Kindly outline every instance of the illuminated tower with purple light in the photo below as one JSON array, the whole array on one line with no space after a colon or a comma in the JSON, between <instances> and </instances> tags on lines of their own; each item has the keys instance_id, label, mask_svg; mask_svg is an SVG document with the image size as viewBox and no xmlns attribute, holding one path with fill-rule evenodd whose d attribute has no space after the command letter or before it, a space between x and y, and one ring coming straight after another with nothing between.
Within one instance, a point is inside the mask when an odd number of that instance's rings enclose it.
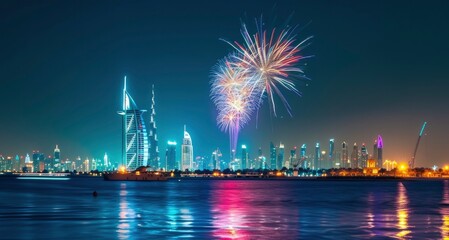
<instances>
[{"instance_id":1,"label":"illuminated tower with purple light","mask_svg":"<svg viewBox=\"0 0 449 240\"><path fill-rule=\"evenodd\" d=\"M382 168L383 160L383 141L381 135L378 135L377 142L377 166L380 168Z\"/></svg>"}]
</instances>

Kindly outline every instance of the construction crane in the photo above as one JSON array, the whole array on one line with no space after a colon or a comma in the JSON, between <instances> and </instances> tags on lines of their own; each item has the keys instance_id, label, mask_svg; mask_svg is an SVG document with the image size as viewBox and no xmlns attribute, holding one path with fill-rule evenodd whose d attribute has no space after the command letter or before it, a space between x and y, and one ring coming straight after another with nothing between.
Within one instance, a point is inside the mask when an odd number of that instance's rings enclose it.
<instances>
[{"instance_id":1,"label":"construction crane","mask_svg":"<svg viewBox=\"0 0 449 240\"><path fill-rule=\"evenodd\" d=\"M427 124L427 122L423 122L425 123L423 124L420 132L418 138L417 142L415 146L414 152L411 160L409 163L409 168L412 169L414 168L415 164L415 159L416 155L419 145L421 138L424 132L425 128Z\"/></svg>"}]
</instances>

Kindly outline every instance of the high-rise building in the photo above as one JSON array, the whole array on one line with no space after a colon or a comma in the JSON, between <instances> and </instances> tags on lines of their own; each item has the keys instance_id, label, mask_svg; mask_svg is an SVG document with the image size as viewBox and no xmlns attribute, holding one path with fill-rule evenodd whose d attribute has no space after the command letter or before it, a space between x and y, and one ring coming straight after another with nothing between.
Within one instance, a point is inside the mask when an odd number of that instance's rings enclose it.
<instances>
[{"instance_id":1,"label":"high-rise building","mask_svg":"<svg viewBox=\"0 0 449 240\"><path fill-rule=\"evenodd\" d=\"M57 172L61 170L61 165L60 154L60 150L57 144L54 150L54 151L53 168L55 172Z\"/></svg>"},{"instance_id":2,"label":"high-rise building","mask_svg":"<svg viewBox=\"0 0 449 240\"><path fill-rule=\"evenodd\" d=\"M108 156L106 152L105 153L103 159L103 170L106 171L110 169L110 164Z\"/></svg>"},{"instance_id":3,"label":"high-rise building","mask_svg":"<svg viewBox=\"0 0 449 240\"><path fill-rule=\"evenodd\" d=\"M158 169L162 167L161 165L158 145L157 130L155 118L156 113L155 110L155 100L154 85L152 85L152 96L151 101L152 99L151 105L150 122L148 130L149 147L149 162L148 160L149 165L153 167L154 169Z\"/></svg>"},{"instance_id":4,"label":"high-rise building","mask_svg":"<svg viewBox=\"0 0 449 240\"><path fill-rule=\"evenodd\" d=\"M178 169L180 169L178 161L176 159L176 151L177 143L174 141L168 141L167 144L168 145L166 151L166 164L165 162L166 167L165 167L167 171L172 171Z\"/></svg>"},{"instance_id":5,"label":"high-rise building","mask_svg":"<svg viewBox=\"0 0 449 240\"><path fill-rule=\"evenodd\" d=\"M187 170L185 169L193 170L193 147L192 140L189 133L186 131L186 127L184 124L184 135L182 147L182 151L181 170L183 171Z\"/></svg>"},{"instance_id":6,"label":"high-rise building","mask_svg":"<svg viewBox=\"0 0 449 240\"><path fill-rule=\"evenodd\" d=\"M363 143L361 147L361 159L360 157L361 162L360 164L362 168L367 167L367 163L368 159L369 158L367 149L365 143Z\"/></svg>"},{"instance_id":7,"label":"high-rise building","mask_svg":"<svg viewBox=\"0 0 449 240\"><path fill-rule=\"evenodd\" d=\"M372 157L375 161L376 159L376 164L379 164L377 163L378 157L378 146L377 139L374 140L373 151L373 155ZM379 167L378 165L375 167Z\"/></svg>"},{"instance_id":8,"label":"high-rise building","mask_svg":"<svg viewBox=\"0 0 449 240\"><path fill-rule=\"evenodd\" d=\"M320 163L321 155L320 147L320 143L316 143L315 152L314 160L314 164L313 168L316 170L317 170L322 168Z\"/></svg>"},{"instance_id":9,"label":"high-rise building","mask_svg":"<svg viewBox=\"0 0 449 240\"><path fill-rule=\"evenodd\" d=\"M335 152L334 143L334 139L330 139L329 142L329 153L328 157L329 161L328 164L329 166L327 167L331 168L335 168Z\"/></svg>"},{"instance_id":10,"label":"high-rise building","mask_svg":"<svg viewBox=\"0 0 449 240\"><path fill-rule=\"evenodd\" d=\"M292 168L297 168L297 152L296 154L297 147L295 146L294 148L290 150L290 157L288 167L287 164L285 164L286 166L284 167L289 168L287 169L294 167Z\"/></svg>"},{"instance_id":11,"label":"high-rise building","mask_svg":"<svg viewBox=\"0 0 449 240\"><path fill-rule=\"evenodd\" d=\"M281 170L284 162L284 146L281 142L279 146L278 156L277 160L276 169Z\"/></svg>"},{"instance_id":12,"label":"high-rise building","mask_svg":"<svg viewBox=\"0 0 449 240\"><path fill-rule=\"evenodd\" d=\"M277 168L276 163L277 161L276 156L277 158L277 153L276 149L277 150L273 143L274 142L270 142L270 169L274 169L273 170Z\"/></svg>"},{"instance_id":13,"label":"high-rise building","mask_svg":"<svg viewBox=\"0 0 449 240\"><path fill-rule=\"evenodd\" d=\"M44 166L45 156L44 154L39 152L40 151L33 151L32 160L33 158L33 168L34 172L42 172L44 170Z\"/></svg>"},{"instance_id":14,"label":"high-rise building","mask_svg":"<svg viewBox=\"0 0 449 240\"><path fill-rule=\"evenodd\" d=\"M222 154L218 147L216 150L212 152L211 161L213 165L213 169L222 170L226 169L227 167L225 163L224 163L222 159Z\"/></svg>"},{"instance_id":15,"label":"high-rise building","mask_svg":"<svg viewBox=\"0 0 449 240\"><path fill-rule=\"evenodd\" d=\"M146 110L139 109L137 105L127 90L126 79L126 75L124 79L123 97L122 110L117 113L122 116L122 158L121 165L126 167L127 170L134 170L141 166L145 166L148 164L149 154L148 152L149 148L147 130L144 123L143 114Z\"/></svg>"},{"instance_id":16,"label":"high-rise building","mask_svg":"<svg viewBox=\"0 0 449 240\"><path fill-rule=\"evenodd\" d=\"M309 164L307 160L306 149L306 144L304 144L301 146L300 153L300 162L302 163L302 167L305 169L307 169L309 166Z\"/></svg>"},{"instance_id":17,"label":"high-rise building","mask_svg":"<svg viewBox=\"0 0 449 240\"><path fill-rule=\"evenodd\" d=\"M23 169L24 172L33 172L33 167L31 159L28 153L27 152L25 159L25 167Z\"/></svg>"},{"instance_id":18,"label":"high-rise building","mask_svg":"<svg viewBox=\"0 0 449 240\"><path fill-rule=\"evenodd\" d=\"M243 170L248 168L248 154L247 150L246 145L242 145L241 148L242 148L241 165L241 169Z\"/></svg>"},{"instance_id":19,"label":"high-rise building","mask_svg":"<svg viewBox=\"0 0 449 240\"><path fill-rule=\"evenodd\" d=\"M349 168L351 167L349 159L348 149L347 144L344 140L342 144L342 148L341 163L343 168Z\"/></svg>"},{"instance_id":20,"label":"high-rise building","mask_svg":"<svg viewBox=\"0 0 449 240\"><path fill-rule=\"evenodd\" d=\"M377 144L377 166L380 168L384 167L383 166L383 141L381 135L378 135Z\"/></svg>"},{"instance_id":21,"label":"high-rise building","mask_svg":"<svg viewBox=\"0 0 449 240\"><path fill-rule=\"evenodd\" d=\"M351 154L351 168L359 168L359 153L357 143L354 143L353 150Z\"/></svg>"}]
</instances>

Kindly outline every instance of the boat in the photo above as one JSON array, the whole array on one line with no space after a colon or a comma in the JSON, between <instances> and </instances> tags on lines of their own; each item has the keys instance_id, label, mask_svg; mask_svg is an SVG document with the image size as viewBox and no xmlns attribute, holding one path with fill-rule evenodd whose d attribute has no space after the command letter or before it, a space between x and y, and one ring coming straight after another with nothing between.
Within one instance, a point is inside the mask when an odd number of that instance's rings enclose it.
<instances>
[{"instance_id":1,"label":"boat","mask_svg":"<svg viewBox=\"0 0 449 240\"><path fill-rule=\"evenodd\" d=\"M8 174L3 174L0 176L4 177L13 178L20 180L70 180L71 176L71 173L10 173Z\"/></svg>"},{"instance_id":2,"label":"boat","mask_svg":"<svg viewBox=\"0 0 449 240\"><path fill-rule=\"evenodd\" d=\"M166 175L164 173L156 171L147 171L147 167L140 167L134 171L128 172L123 168L116 172L108 173L106 173L102 176L104 176L104 180L111 181L165 181L168 179Z\"/></svg>"}]
</instances>

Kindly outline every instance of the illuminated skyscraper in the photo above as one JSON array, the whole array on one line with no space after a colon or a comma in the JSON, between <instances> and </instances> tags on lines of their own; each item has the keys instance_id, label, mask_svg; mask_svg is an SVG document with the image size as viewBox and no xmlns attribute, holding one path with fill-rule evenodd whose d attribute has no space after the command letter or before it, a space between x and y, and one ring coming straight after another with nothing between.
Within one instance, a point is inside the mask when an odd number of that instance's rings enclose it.
<instances>
[{"instance_id":1,"label":"illuminated skyscraper","mask_svg":"<svg viewBox=\"0 0 449 240\"><path fill-rule=\"evenodd\" d=\"M148 136L143 117L143 113L147 111L139 109L131 96L127 90L126 75L124 79L123 97L122 110L117 113L122 116L122 158L121 165L125 166L127 170L134 170L141 166L146 166L148 163L149 155L148 151L149 147L148 140Z\"/></svg>"},{"instance_id":2,"label":"illuminated skyscraper","mask_svg":"<svg viewBox=\"0 0 449 240\"><path fill-rule=\"evenodd\" d=\"M316 143L315 151L314 162L314 167L312 167L316 170L321 169L321 166L320 161L321 157L320 144L318 143Z\"/></svg>"},{"instance_id":3,"label":"illuminated skyscraper","mask_svg":"<svg viewBox=\"0 0 449 240\"><path fill-rule=\"evenodd\" d=\"M335 168L335 152L334 143L334 139L330 139L329 142L329 160L328 164L329 164L328 168Z\"/></svg>"},{"instance_id":4,"label":"illuminated skyscraper","mask_svg":"<svg viewBox=\"0 0 449 240\"><path fill-rule=\"evenodd\" d=\"M276 161L277 153L276 148L273 143L274 142L270 142L270 169L276 169L277 166L276 162L278 161Z\"/></svg>"},{"instance_id":5,"label":"illuminated skyscraper","mask_svg":"<svg viewBox=\"0 0 449 240\"><path fill-rule=\"evenodd\" d=\"M380 169L381 168L383 167L383 141L381 135L378 135L377 144L377 165Z\"/></svg>"},{"instance_id":6,"label":"illuminated skyscraper","mask_svg":"<svg viewBox=\"0 0 449 240\"><path fill-rule=\"evenodd\" d=\"M242 171L243 169L247 169L248 167L248 154L247 150L246 145L242 145L241 147L242 149L241 163L241 167Z\"/></svg>"},{"instance_id":7,"label":"illuminated skyscraper","mask_svg":"<svg viewBox=\"0 0 449 240\"><path fill-rule=\"evenodd\" d=\"M39 152L40 151L34 151L32 156L33 160L33 171L35 172L39 172L43 171L44 167L45 154L44 156L44 154Z\"/></svg>"},{"instance_id":8,"label":"illuminated skyscraper","mask_svg":"<svg viewBox=\"0 0 449 240\"><path fill-rule=\"evenodd\" d=\"M103 159L103 170L109 170L110 166L110 164L107 153L105 153Z\"/></svg>"},{"instance_id":9,"label":"illuminated skyscraper","mask_svg":"<svg viewBox=\"0 0 449 240\"><path fill-rule=\"evenodd\" d=\"M162 167L160 161L159 151L158 147L157 130L155 118L156 113L155 112L155 100L154 85L152 85L152 99L150 112L150 122L148 130L149 134L148 136L150 149L149 150L149 165L156 169L158 169Z\"/></svg>"},{"instance_id":10,"label":"illuminated skyscraper","mask_svg":"<svg viewBox=\"0 0 449 240\"><path fill-rule=\"evenodd\" d=\"M61 168L60 152L60 148L59 150L58 146L57 144L54 150L54 157L53 168L55 172L57 172L61 170L60 168Z\"/></svg>"},{"instance_id":11,"label":"illuminated skyscraper","mask_svg":"<svg viewBox=\"0 0 449 240\"><path fill-rule=\"evenodd\" d=\"M363 143L361 149L361 167L363 168L367 166L367 162L368 158L369 158L367 149L365 145L365 143Z\"/></svg>"},{"instance_id":12,"label":"illuminated skyscraper","mask_svg":"<svg viewBox=\"0 0 449 240\"><path fill-rule=\"evenodd\" d=\"M342 148L341 163L343 168L347 168L351 167L350 164L348 150L347 144L344 140L342 144Z\"/></svg>"},{"instance_id":13,"label":"illuminated skyscraper","mask_svg":"<svg viewBox=\"0 0 449 240\"><path fill-rule=\"evenodd\" d=\"M285 167L288 168L296 168L298 163L297 162L297 152L296 154L297 147L295 146L294 148L290 150L290 157L288 166L287 167L287 163Z\"/></svg>"},{"instance_id":14,"label":"illuminated skyscraper","mask_svg":"<svg viewBox=\"0 0 449 240\"><path fill-rule=\"evenodd\" d=\"M176 151L177 143L174 141L169 141L167 142L168 146L166 150L166 162L167 163L163 164L167 166L160 166L166 169L168 171L172 171L180 168L178 163L176 159Z\"/></svg>"},{"instance_id":15,"label":"illuminated skyscraper","mask_svg":"<svg viewBox=\"0 0 449 240\"><path fill-rule=\"evenodd\" d=\"M278 156L277 160L276 169L281 170L283 166L284 160L284 146L281 142L279 146Z\"/></svg>"},{"instance_id":16,"label":"illuminated skyscraper","mask_svg":"<svg viewBox=\"0 0 449 240\"><path fill-rule=\"evenodd\" d=\"M300 162L302 163L302 167L305 169L307 169L309 166L309 164L307 160L306 151L306 144L304 144L301 146L300 153Z\"/></svg>"},{"instance_id":17,"label":"illuminated skyscraper","mask_svg":"<svg viewBox=\"0 0 449 240\"><path fill-rule=\"evenodd\" d=\"M355 168L354 169L359 167L359 161L358 152L358 148L357 143L354 143L353 150L351 156L351 168Z\"/></svg>"},{"instance_id":18,"label":"illuminated skyscraper","mask_svg":"<svg viewBox=\"0 0 449 240\"><path fill-rule=\"evenodd\" d=\"M187 169L192 170L193 166L193 147L192 140L189 133L186 131L186 127L184 124L184 135L182 147L182 153L181 170L184 171Z\"/></svg>"},{"instance_id":19,"label":"illuminated skyscraper","mask_svg":"<svg viewBox=\"0 0 449 240\"><path fill-rule=\"evenodd\" d=\"M373 159L377 160L376 161L376 164L378 164L378 148L377 139L374 140L373 151ZM380 166L375 166L378 167Z\"/></svg>"},{"instance_id":20,"label":"illuminated skyscraper","mask_svg":"<svg viewBox=\"0 0 449 240\"><path fill-rule=\"evenodd\" d=\"M222 170L228 168L227 164L223 162L222 158L222 154L218 147L215 151L213 151L211 159L213 165L213 169Z\"/></svg>"}]
</instances>

